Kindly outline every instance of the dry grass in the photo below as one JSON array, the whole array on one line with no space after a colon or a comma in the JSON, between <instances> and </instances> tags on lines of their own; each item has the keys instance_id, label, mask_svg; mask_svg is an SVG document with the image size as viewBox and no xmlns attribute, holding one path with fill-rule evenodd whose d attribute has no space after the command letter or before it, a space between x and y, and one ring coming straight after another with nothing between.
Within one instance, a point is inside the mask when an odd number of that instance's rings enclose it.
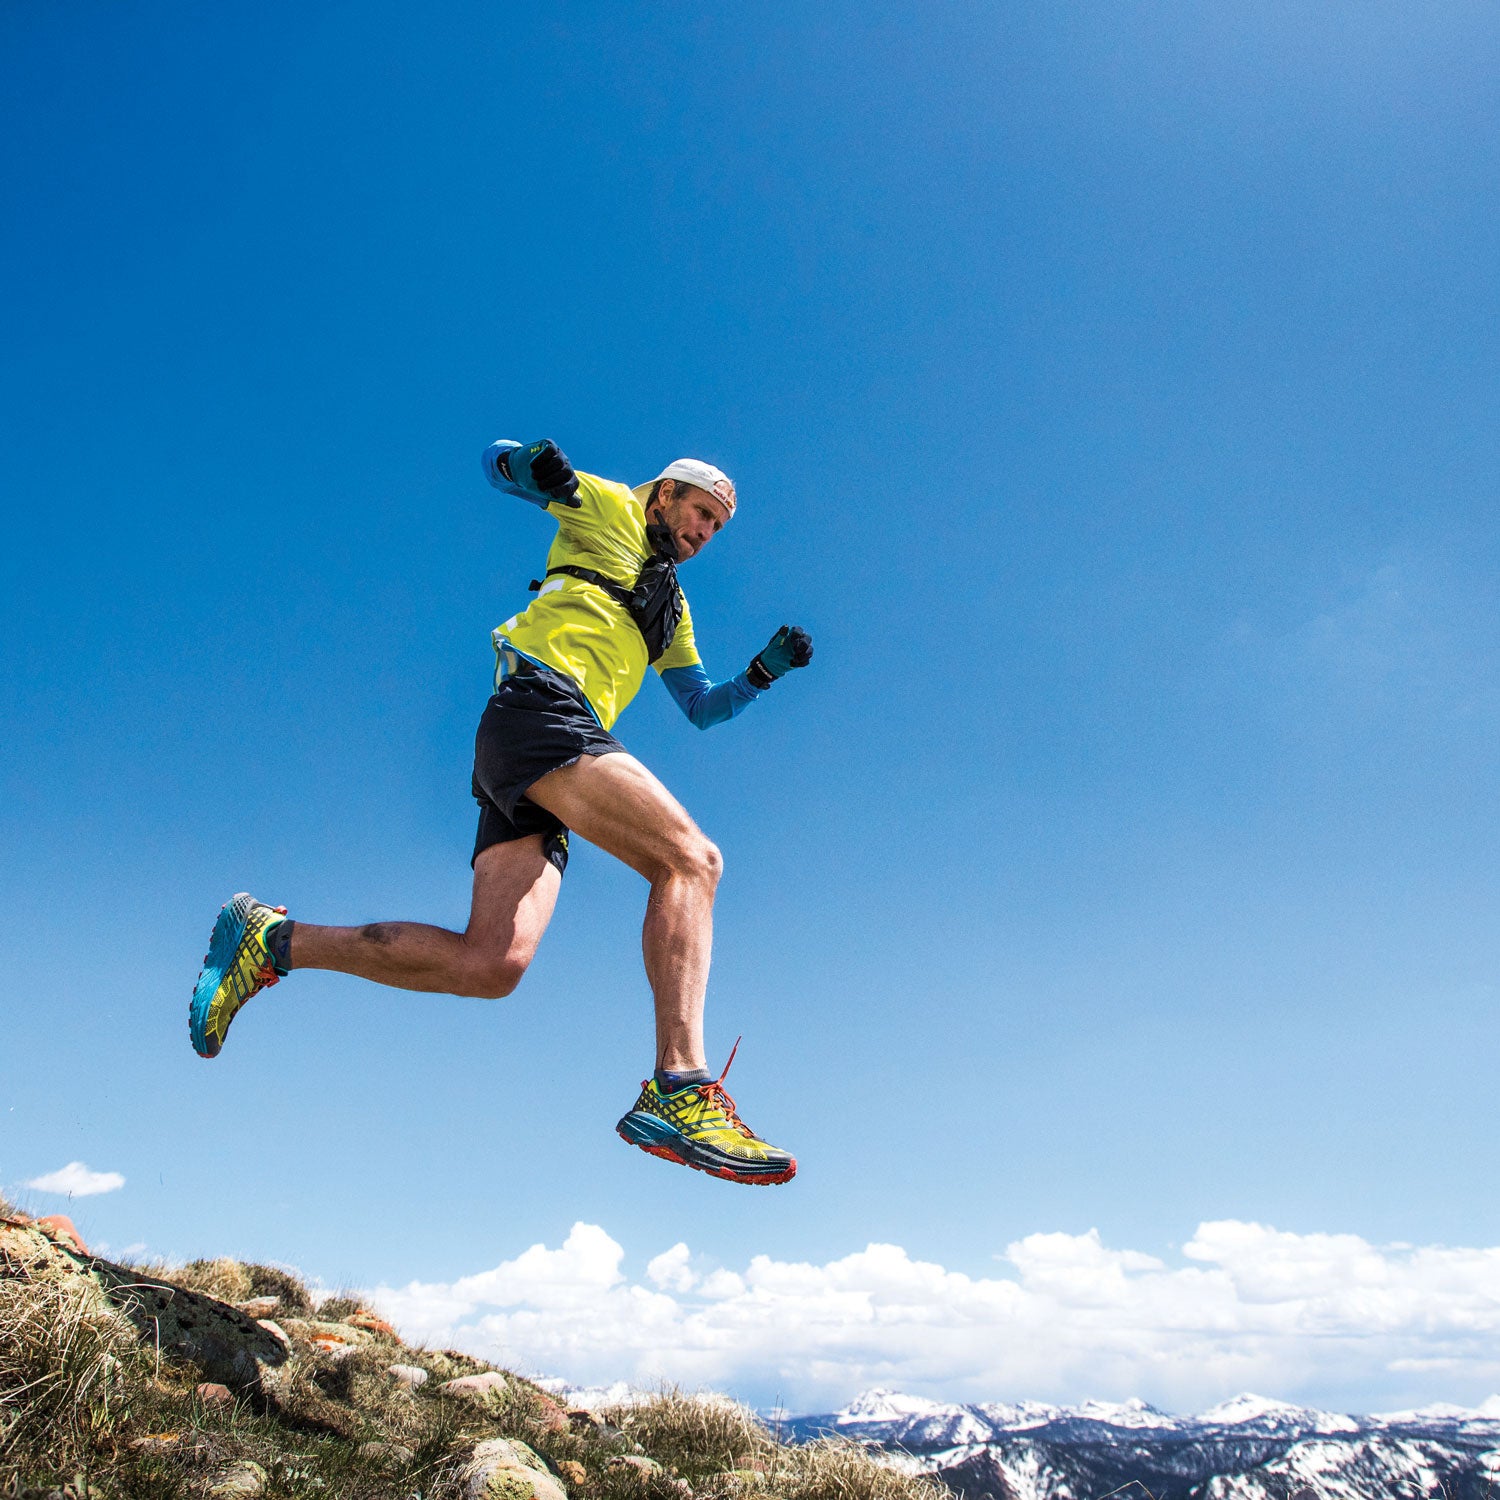
<instances>
[{"instance_id":1,"label":"dry grass","mask_svg":"<svg viewBox=\"0 0 1500 1500\"><path fill-rule=\"evenodd\" d=\"M641 1403L612 1409L600 1420L570 1419L545 1392L513 1375L503 1396L485 1406L443 1396L442 1381L489 1367L464 1355L413 1348L382 1337L338 1353L303 1343L272 1398L213 1406L197 1395L201 1372L159 1358L127 1320L104 1307L87 1281L58 1282L0 1275L0 1497L124 1500L196 1500L231 1464L253 1461L267 1473L265 1500L299 1500L313 1494L356 1500L463 1500L463 1467L476 1442L495 1436L522 1439L562 1478L571 1500L776 1500L940 1500L941 1488L882 1467L856 1446L830 1440L800 1448L781 1445L752 1410L725 1399L666 1389ZM302 1284L283 1270L221 1259L153 1271L168 1281L230 1302L275 1294L289 1312L310 1313L313 1302ZM424 1368L430 1379L414 1392L389 1376L393 1362ZM323 1320L353 1315L355 1299L334 1297L318 1307ZM644 1454L659 1468L632 1461Z\"/></svg>"},{"instance_id":2,"label":"dry grass","mask_svg":"<svg viewBox=\"0 0 1500 1500\"><path fill-rule=\"evenodd\" d=\"M312 1298L301 1279L279 1268L221 1258L210 1260L195 1260L180 1267L161 1269L156 1274L176 1285L232 1305L260 1297L275 1296L282 1302L282 1311L291 1316L310 1316L313 1309Z\"/></svg>"},{"instance_id":3,"label":"dry grass","mask_svg":"<svg viewBox=\"0 0 1500 1500\"><path fill-rule=\"evenodd\" d=\"M694 1485L709 1476L735 1470L753 1471L773 1459L777 1446L765 1424L747 1407L715 1395L689 1395L670 1385L645 1401L606 1410L605 1417L653 1457Z\"/></svg>"},{"instance_id":4,"label":"dry grass","mask_svg":"<svg viewBox=\"0 0 1500 1500\"><path fill-rule=\"evenodd\" d=\"M828 1438L804 1445L781 1449L782 1465L772 1484L777 1494L785 1500L951 1500L950 1492L939 1482L925 1476L909 1476L877 1462L866 1450L843 1439Z\"/></svg>"},{"instance_id":5,"label":"dry grass","mask_svg":"<svg viewBox=\"0 0 1500 1500\"><path fill-rule=\"evenodd\" d=\"M122 1316L102 1308L87 1287L67 1283L0 1281L0 1461L43 1445L54 1455L58 1470L88 1469L99 1439L107 1439L130 1414L132 1396L147 1375L147 1360L135 1330Z\"/></svg>"},{"instance_id":6,"label":"dry grass","mask_svg":"<svg viewBox=\"0 0 1500 1500\"><path fill-rule=\"evenodd\" d=\"M644 1402L610 1409L606 1416L670 1472L688 1480L700 1497L734 1500L738 1497L765 1496L769 1500L952 1500L947 1489L931 1479L909 1476L883 1465L858 1445L833 1437L802 1446L782 1445L753 1410L718 1395L690 1395L670 1386Z\"/></svg>"}]
</instances>

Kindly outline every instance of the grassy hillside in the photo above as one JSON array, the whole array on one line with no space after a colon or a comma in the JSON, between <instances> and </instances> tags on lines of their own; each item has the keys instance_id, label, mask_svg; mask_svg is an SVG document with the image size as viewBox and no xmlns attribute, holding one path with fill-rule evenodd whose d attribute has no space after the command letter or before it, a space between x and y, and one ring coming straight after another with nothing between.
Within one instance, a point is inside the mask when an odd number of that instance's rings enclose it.
<instances>
[{"instance_id":1,"label":"grassy hillside","mask_svg":"<svg viewBox=\"0 0 1500 1500\"><path fill-rule=\"evenodd\" d=\"M939 1500L935 1487L879 1467L859 1449L840 1443L784 1446L750 1410L723 1399L664 1391L649 1400L600 1413L566 1409L529 1381L459 1353L408 1346L374 1311L344 1297L315 1304L302 1282L275 1268L217 1259L176 1267L115 1264L90 1256L66 1220L35 1221L0 1202L0 1496L8 1500L174 1500L178 1497L328 1497L332 1500L836 1500Z\"/></svg>"}]
</instances>

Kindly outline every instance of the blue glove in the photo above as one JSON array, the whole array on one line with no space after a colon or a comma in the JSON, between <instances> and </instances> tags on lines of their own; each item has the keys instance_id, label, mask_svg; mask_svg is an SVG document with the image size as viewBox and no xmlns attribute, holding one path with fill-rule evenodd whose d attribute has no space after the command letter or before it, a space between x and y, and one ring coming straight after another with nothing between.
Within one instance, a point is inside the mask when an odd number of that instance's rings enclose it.
<instances>
[{"instance_id":1,"label":"blue glove","mask_svg":"<svg viewBox=\"0 0 1500 1500\"><path fill-rule=\"evenodd\" d=\"M804 667L810 662L813 652L811 637L803 628L782 625L763 651L752 660L746 674L751 686L763 690L789 670Z\"/></svg>"},{"instance_id":2,"label":"blue glove","mask_svg":"<svg viewBox=\"0 0 1500 1500\"><path fill-rule=\"evenodd\" d=\"M545 439L501 454L497 461L501 473L542 507L554 501L572 508L579 508L582 502L576 497L579 486L576 475L569 461L553 440Z\"/></svg>"}]
</instances>

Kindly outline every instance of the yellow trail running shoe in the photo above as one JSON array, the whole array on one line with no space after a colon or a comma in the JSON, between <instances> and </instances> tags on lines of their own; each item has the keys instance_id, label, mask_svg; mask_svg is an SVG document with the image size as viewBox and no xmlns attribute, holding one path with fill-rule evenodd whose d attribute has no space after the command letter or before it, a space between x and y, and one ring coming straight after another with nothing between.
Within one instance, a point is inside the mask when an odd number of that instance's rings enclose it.
<instances>
[{"instance_id":1,"label":"yellow trail running shoe","mask_svg":"<svg viewBox=\"0 0 1500 1500\"><path fill-rule=\"evenodd\" d=\"M616 1125L619 1136L653 1155L729 1180L754 1186L785 1183L795 1175L798 1163L792 1155L758 1138L738 1116L734 1102L722 1085L729 1065L717 1081L687 1085L671 1093L663 1093L654 1077L645 1081L636 1104Z\"/></svg>"},{"instance_id":2,"label":"yellow trail running shoe","mask_svg":"<svg viewBox=\"0 0 1500 1500\"><path fill-rule=\"evenodd\" d=\"M194 1049L206 1059L219 1053L236 1012L259 990L277 983L283 971L278 971L267 943L271 933L286 915L286 907L270 907L241 892L220 909L190 1007L190 1035Z\"/></svg>"}]
</instances>

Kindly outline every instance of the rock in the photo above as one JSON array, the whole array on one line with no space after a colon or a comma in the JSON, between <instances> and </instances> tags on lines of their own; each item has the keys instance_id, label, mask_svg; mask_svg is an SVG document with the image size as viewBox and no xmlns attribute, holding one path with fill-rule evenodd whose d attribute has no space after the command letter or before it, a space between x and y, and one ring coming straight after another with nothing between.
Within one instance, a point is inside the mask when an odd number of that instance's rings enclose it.
<instances>
[{"instance_id":1,"label":"rock","mask_svg":"<svg viewBox=\"0 0 1500 1500\"><path fill-rule=\"evenodd\" d=\"M294 1340L300 1338L328 1351L365 1345L373 1342L373 1336L365 1330L342 1322L331 1322L314 1319L288 1319L284 1326Z\"/></svg>"},{"instance_id":2,"label":"rock","mask_svg":"<svg viewBox=\"0 0 1500 1500\"><path fill-rule=\"evenodd\" d=\"M238 1310L257 1321L271 1318L280 1306L280 1298L275 1296L261 1296L234 1304Z\"/></svg>"},{"instance_id":3,"label":"rock","mask_svg":"<svg viewBox=\"0 0 1500 1500\"><path fill-rule=\"evenodd\" d=\"M140 1340L163 1356L195 1365L203 1382L221 1385L233 1394L264 1395L290 1356L285 1342L232 1306L199 1293L187 1291L157 1277L95 1257L83 1258L75 1241L54 1224L48 1229L18 1215L0 1217L0 1255L7 1277L61 1288L78 1293L87 1316L119 1320L122 1333L128 1324Z\"/></svg>"},{"instance_id":4,"label":"rock","mask_svg":"<svg viewBox=\"0 0 1500 1500\"><path fill-rule=\"evenodd\" d=\"M215 1382L204 1382L197 1385L195 1393L199 1401L207 1408L233 1406L235 1398L233 1394L225 1385Z\"/></svg>"},{"instance_id":5,"label":"rock","mask_svg":"<svg viewBox=\"0 0 1500 1500\"><path fill-rule=\"evenodd\" d=\"M611 1441L623 1439L624 1434L620 1428L610 1423L597 1411L587 1408L568 1408L566 1414L569 1424L574 1432L589 1433L593 1436Z\"/></svg>"},{"instance_id":6,"label":"rock","mask_svg":"<svg viewBox=\"0 0 1500 1500\"><path fill-rule=\"evenodd\" d=\"M267 1473L261 1466L251 1461L240 1461L219 1474L205 1492L213 1500L253 1500L264 1492L268 1481Z\"/></svg>"},{"instance_id":7,"label":"rock","mask_svg":"<svg viewBox=\"0 0 1500 1500\"><path fill-rule=\"evenodd\" d=\"M427 1383L430 1377L428 1370L416 1366L401 1364L394 1364L388 1367L388 1374L395 1380L411 1389L418 1388Z\"/></svg>"},{"instance_id":8,"label":"rock","mask_svg":"<svg viewBox=\"0 0 1500 1500\"><path fill-rule=\"evenodd\" d=\"M507 1394L509 1388L505 1376L497 1371L487 1371L479 1374L462 1376L445 1382L438 1389L443 1396L476 1401L486 1405L495 1404Z\"/></svg>"},{"instance_id":9,"label":"rock","mask_svg":"<svg viewBox=\"0 0 1500 1500\"><path fill-rule=\"evenodd\" d=\"M367 1309L362 1308L342 1321L347 1325L364 1330L374 1335L394 1341L399 1341L395 1328L388 1322Z\"/></svg>"},{"instance_id":10,"label":"rock","mask_svg":"<svg viewBox=\"0 0 1500 1500\"><path fill-rule=\"evenodd\" d=\"M37 1219L33 1222L57 1245L84 1258L90 1258L90 1253L69 1216L58 1214Z\"/></svg>"},{"instance_id":11,"label":"rock","mask_svg":"<svg viewBox=\"0 0 1500 1500\"><path fill-rule=\"evenodd\" d=\"M565 1459L557 1462L556 1467L559 1476L566 1484L576 1488L585 1484L587 1480L587 1472L582 1464L578 1461Z\"/></svg>"},{"instance_id":12,"label":"rock","mask_svg":"<svg viewBox=\"0 0 1500 1500\"><path fill-rule=\"evenodd\" d=\"M178 1446L182 1440L182 1434L174 1432L150 1434L131 1440L128 1446L133 1452L157 1453L170 1451Z\"/></svg>"},{"instance_id":13,"label":"rock","mask_svg":"<svg viewBox=\"0 0 1500 1500\"><path fill-rule=\"evenodd\" d=\"M686 1481L680 1478L668 1477L660 1462L643 1455L616 1455L608 1460L607 1469L620 1473L631 1473L643 1487L649 1480L659 1495L663 1486L671 1487L682 1500L692 1500L693 1491Z\"/></svg>"},{"instance_id":14,"label":"rock","mask_svg":"<svg viewBox=\"0 0 1500 1500\"><path fill-rule=\"evenodd\" d=\"M570 1422L569 1414L560 1404L542 1392L535 1392L533 1398L538 1408L538 1417L545 1430L552 1433L559 1433L569 1430Z\"/></svg>"},{"instance_id":15,"label":"rock","mask_svg":"<svg viewBox=\"0 0 1500 1500\"><path fill-rule=\"evenodd\" d=\"M491 1439L476 1446L465 1474L464 1500L567 1500L567 1492L559 1480L546 1471L542 1462L527 1445L517 1439Z\"/></svg>"},{"instance_id":16,"label":"rock","mask_svg":"<svg viewBox=\"0 0 1500 1500\"><path fill-rule=\"evenodd\" d=\"M608 1460L607 1469L631 1469L643 1478L646 1478L663 1473L662 1465L655 1460L645 1456L633 1455L615 1455Z\"/></svg>"},{"instance_id":17,"label":"rock","mask_svg":"<svg viewBox=\"0 0 1500 1500\"><path fill-rule=\"evenodd\" d=\"M291 1346L291 1338L280 1324L268 1318L257 1320L259 1326L276 1338L285 1349L290 1350Z\"/></svg>"},{"instance_id":18,"label":"rock","mask_svg":"<svg viewBox=\"0 0 1500 1500\"><path fill-rule=\"evenodd\" d=\"M368 1460L386 1467L397 1468L413 1463L415 1456L414 1451L398 1443L382 1441L369 1441L360 1445L358 1451L361 1456Z\"/></svg>"}]
</instances>

